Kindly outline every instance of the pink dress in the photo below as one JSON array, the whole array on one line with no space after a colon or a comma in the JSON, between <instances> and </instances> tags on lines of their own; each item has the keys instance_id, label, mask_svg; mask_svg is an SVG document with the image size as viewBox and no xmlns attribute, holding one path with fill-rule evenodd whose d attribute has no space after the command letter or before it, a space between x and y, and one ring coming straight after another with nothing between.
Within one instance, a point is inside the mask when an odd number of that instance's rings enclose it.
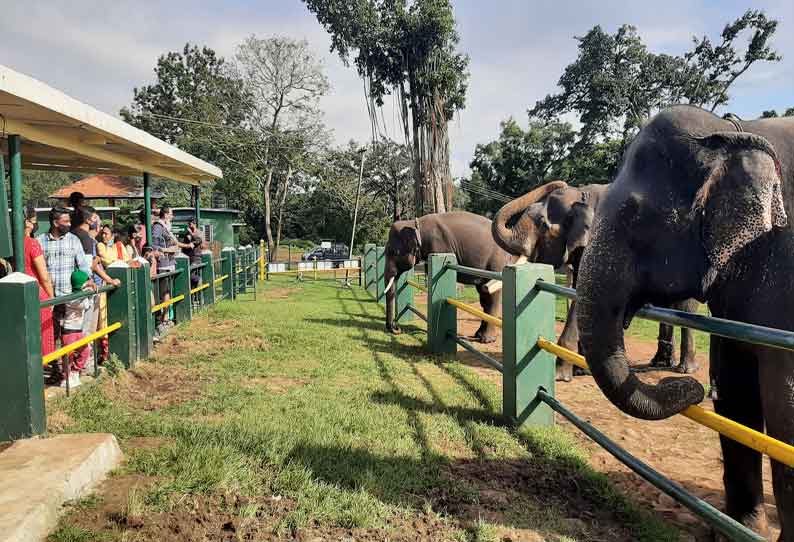
<instances>
[{"instance_id":1,"label":"pink dress","mask_svg":"<svg viewBox=\"0 0 794 542\"><path fill-rule=\"evenodd\" d=\"M26 236L24 240L25 273L39 281L39 301L48 299L49 297L43 287L35 271L33 263L35 258L39 256L43 256L43 251L41 246L37 240ZM41 350L43 356L55 351L53 312L52 307L40 309L41 329Z\"/></svg>"}]
</instances>

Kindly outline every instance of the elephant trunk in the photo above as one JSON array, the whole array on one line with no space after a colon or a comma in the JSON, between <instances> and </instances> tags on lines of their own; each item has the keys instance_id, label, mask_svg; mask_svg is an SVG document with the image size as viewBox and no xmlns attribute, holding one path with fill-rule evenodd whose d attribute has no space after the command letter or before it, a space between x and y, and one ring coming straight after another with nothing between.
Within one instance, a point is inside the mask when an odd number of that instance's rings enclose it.
<instances>
[{"instance_id":1,"label":"elephant trunk","mask_svg":"<svg viewBox=\"0 0 794 542\"><path fill-rule=\"evenodd\" d=\"M630 299L636 281L630 251L615 242L616 236L605 233L607 228L601 228L584 253L577 286L577 306L581 345L596 383L609 400L625 413L638 418L650 420L664 419L680 412L689 406L703 401L704 393L703 387L693 377L665 378L656 386L643 383L630 371L625 352L623 332L638 305Z\"/></svg>"},{"instance_id":2,"label":"elephant trunk","mask_svg":"<svg viewBox=\"0 0 794 542\"><path fill-rule=\"evenodd\" d=\"M531 256L535 241L532 231L526 231L533 225L527 224L522 227L518 225L509 228L508 224L516 215L520 215L525 209L555 190L567 187L566 183L562 181L554 181L545 184L504 205L495 215L492 224L492 234L494 239L500 247L509 253L515 255Z\"/></svg>"}]
</instances>

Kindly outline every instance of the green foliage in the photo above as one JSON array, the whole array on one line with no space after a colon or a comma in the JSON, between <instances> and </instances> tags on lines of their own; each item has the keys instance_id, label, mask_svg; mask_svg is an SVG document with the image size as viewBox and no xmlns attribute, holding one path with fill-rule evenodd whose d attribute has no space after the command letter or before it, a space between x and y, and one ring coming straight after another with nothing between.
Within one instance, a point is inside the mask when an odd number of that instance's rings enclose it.
<instances>
[{"instance_id":1,"label":"green foliage","mask_svg":"<svg viewBox=\"0 0 794 542\"><path fill-rule=\"evenodd\" d=\"M790 117L794 116L794 106L785 110L782 115L779 115L776 110L767 110L763 111L760 118L775 118L780 116L785 117Z\"/></svg>"},{"instance_id":2,"label":"green foliage","mask_svg":"<svg viewBox=\"0 0 794 542\"><path fill-rule=\"evenodd\" d=\"M24 205L30 203L37 207L49 207L52 203L48 196L61 188L69 185L83 177L83 174L67 173L52 171L30 170L24 170L22 188ZM7 193L11 192L7 188Z\"/></svg>"}]
</instances>

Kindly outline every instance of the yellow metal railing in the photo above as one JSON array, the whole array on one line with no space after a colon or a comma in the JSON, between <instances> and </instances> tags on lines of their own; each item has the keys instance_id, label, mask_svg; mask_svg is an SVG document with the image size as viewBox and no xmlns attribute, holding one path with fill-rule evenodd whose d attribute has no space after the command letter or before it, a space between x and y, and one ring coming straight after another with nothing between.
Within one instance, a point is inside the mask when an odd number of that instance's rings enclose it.
<instances>
[{"instance_id":1,"label":"yellow metal railing","mask_svg":"<svg viewBox=\"0 0 794 542\"><path fill-rule=\"evenodd\" d=\"M407 278L406 283L423 292L427 293L428 291L427 287L413 280Z\"/></svg>"},{"instance_id":2,"label":"yellow metal railing","mask_svg":"<svg viewBox=\"0 0 794 542\"><path fill-rule=\"evenodd\" d=\"M191 295L199 292L209 287L211 285L208 283L204 283L190 290Z\"/></svg>"},{"instance_id":3,"label":"yellow metal railing","mask_svg":"<svg viewBox=\"0 0 794 542\"><path fill-rule=\"evenodd\" d=\"M183 300L185 297L183 293L177 296L170 299L169 300L154 306L151 309L151 313L155 313L176 303Z\"/></svg>"},{"instance_id":4,"label":"yellow metal railing","mask_svg":"<svg viewBox=\"0 0 794 542\"><path fill-rule=\"evenodd\" d=\"M42 360L44 366L80 348L121 328L122 326L121 322L116 322L75 342L61 348L43 357Z\"/></svg>"},{"instance_id":5,"label":"yellow metal railing","mask_svg":"<svg viewBox=\"0 0 794 542\"><path fill-rule=\"evenodd\" d=\"M214 284L218 284L229 278L229 276L230 275L226 274L219 277L214 280Z\"/></svg>"},{"instance_id":6,"label":"yellow metal railing","mask_svg":"<svg viewBox=\"0 0 794 542\"><path fill-rule=\"evenodd\" d=\"M502 319L487 313L471 305L469 305L451 297L446 298L447 303L454 306L463 311L473 315L489 323L491 323L501 328L502 326Z\"/></svg>"},{"instance_id":7,"label":"yellow metal railing","mask_svg":"<svg viewBox=\"0 0 794 542\"><path fill-rule=\"evenodd\" d=\"M794 447L715 413L693 405L682 411L681 415L722 435L770 457L790 467L794 466ZM557 356L566 361L588 370L586 359L581 355L558 345L540 336L537 342L538 347Z\"/></svg>"}]
</instances>

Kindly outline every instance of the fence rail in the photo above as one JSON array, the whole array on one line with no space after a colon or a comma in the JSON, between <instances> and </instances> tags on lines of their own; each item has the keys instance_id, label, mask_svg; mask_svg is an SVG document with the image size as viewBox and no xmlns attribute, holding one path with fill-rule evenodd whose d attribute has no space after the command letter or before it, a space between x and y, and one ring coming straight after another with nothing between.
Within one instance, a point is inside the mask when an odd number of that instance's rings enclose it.
<instances>
[{"instance_id":1,"label":"fence rail","mask_svg":"<svg viewBox=\"0 0 794 542\"><path fill-rule=\"evenodd\" d=\"M116 289L116 286L111 285L107 285L96 289L97 290L83 290L69 294L44 300L40 302L40 308L45 308L55 306L82 299L89 298L102 293L111 292Z\"/></svg>"},{"instance_id":2,"label":"fence rail","mask_svg":"<svg viewBox=\"0 0 794 542\"><path fill-rule=\"evenodd\" d=\"M500 273L459 265L452 254L430 254L427 267L427 287L415 280L412 272L401 275L395 282L396 315L408 322L414 315L427 323L428 346L431 352L453 354L459 346L503 374L503 415L514 424L550 425L554 416L545 416L541 409L561 415L635 472L731 539L753 541L765 539L685 490L633 456L587 422L579 418L554 397L554 360L557 356L587 370L586 358L545 339L554 336L554 296L576 299L576 290L554 284L552 268L538 264L516 264L508 266ZM777 348L794 350L794 332L656 307L646 306L637 312L637 317L707 332L716 335ZM694 404L680 413L685 417L788 466L794 466L794 447ZM503 314L501 319L454 297L457 273L503 281ZM457 309L502 329L503 359L501 363L457 334ZM383 248L370 244L365 246L363 262L364 280L362 284L379 302L384 302ZM428 293L428 315L420 313L413 302L415 290Z\"/></svg>"},{"instance_id":3,"label":"fence rail","mask_svg":"<svg viewBox=\"0 0 794 542\"><path fill-rule=\"evenodd\" d=\"M67 355L97 340L106 336L122 327L121 322L117 322L108 326L77 341L52 352L42 357L42 363L45 367L50 363Z\"/></svg>"}]
</instances>

